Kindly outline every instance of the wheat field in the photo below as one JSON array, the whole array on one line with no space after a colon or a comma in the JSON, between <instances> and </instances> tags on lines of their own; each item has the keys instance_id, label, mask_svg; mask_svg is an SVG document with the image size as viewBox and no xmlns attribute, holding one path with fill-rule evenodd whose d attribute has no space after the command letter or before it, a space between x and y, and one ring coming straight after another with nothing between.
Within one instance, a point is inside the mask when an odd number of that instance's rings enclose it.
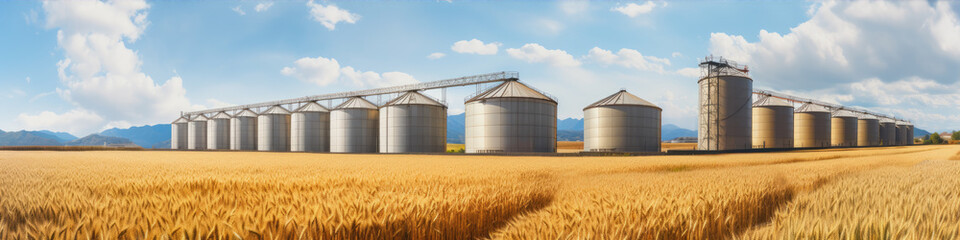
<instances>
[{"instance_id":1,"label":"wheat field","mask_svg":"<svg viewBox=\"0 0 960 240\"><path fill-rule=\"evenodd\" d=\"M686 156L596 157L473 156L469 155L378 155L229 152L127 151L0 151L0 239L472 239L793 239L797 238L840 239L960 239L960 162L957 156L960 146L949 145L795 151L791 152Z\"/></svg>"}]
</instances>

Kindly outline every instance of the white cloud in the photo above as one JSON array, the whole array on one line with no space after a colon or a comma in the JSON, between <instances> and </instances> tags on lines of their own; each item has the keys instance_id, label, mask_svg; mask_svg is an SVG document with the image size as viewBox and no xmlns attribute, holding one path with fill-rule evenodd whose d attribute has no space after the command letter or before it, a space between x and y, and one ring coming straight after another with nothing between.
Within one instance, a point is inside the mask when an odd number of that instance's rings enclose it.
<instances>
[{"instance_id":1,"label":"white cloud","mask_svg":"<svg viewBox=\"0 0 960 240\"><path fill-rule=\"evenodd\" d=\"M320 23L329 30L334 30L337 24L341 22L349 23L353 24L360 19L360 15L352 13L344 9L341 9L332 4L325 5L316 3L312 0L306 4L310 9L310 14L314 21L320 22Z\"/></svg>"},{"instance_id":2,"label":"white cloud","mask_svg":"<svg viewBox=\"0 0 960 240\"><path fill-rule=\"evenodd\" d=\"M35 102L35 101L47 96L51 95L56 93L56 91L49 91L51 92L46 92L38 94L31 98L29 101L31 103Z\"/></svg>"},{"instance_id":3,"label":"white cloud","mask_svg":"<svg viewBox=\"0 0 960 240\"><path fill-rule=\"evenodd\" d=\"M34 115L22 113L18 115L16 121L26 130L40 130L63 131L78 136L83 136L90 133L95 132L100 129L104 122L103 118L95 113L81 108L79 108L60 114L48 111L44 111Z\"/></svg>"},{"instance_id":4,"label":"white cloud","mask_svg":"<svg viewBox=\"0 0 960 240\"><path fill-rule=\"evenodd\" d=\"M446 55L445 53L437 52L436 52L427 56L428 59L439 59L445 57Z\"/></svg>"},{"instance_id":5,"label":"white cloud","mask_svg":"<svg viewBox=\"0 0 960 240\"><path fill-rule=\"evenodd\" d=\"M321 57L313 58L305 57L295 61L293 67L284 67L281 71L282 75L294 77L302 81L314 83L320 86L326 86L342 80L348 81L358 87L383 87L414 83L419 82L408 74L400 72L386 72L382 74L370 71L365 72L356 70L353 67L347 66L342 67L333 57L329 59Z\"/></svg>"},{"instance_id":6,"label":"white cloud","mask_svg":"<svg viewBox=\"0 0 960 240\"><path fill-rule=\"evenodd\" d=\"M329 59L321 57L313 58L306 57L296 60L294 63L294 67L284 67L281 71L282 74L286 76L290 76L306 82L311 82L321 86L326 86L336 81L340 75L340 64L334 59Z\"/></svg>"},{"instance_id":7,"label":"white cloud","mask_svg":"<svg viewBox=\"0 0 960 240\"><path fill-rule=\"evenodd\" d=\"M247 14L242 10L242 9L240 5L237 6L231 9L233 10L233 11L242 16Z\"/></svg>"},{"instance_id":8,"label":"white cloud","mask_svg":"<svg viewBox=\"0 0 960 240\"><path fill-rule=\"evenodd\" d=\"M671 57L675 58L680 57L684 56L683 55L682 53L678 52L673 52L671 55Z\"/></svg>"},{"instance_id":9,"label":"white cloud","mask_svg":"<svg viewBox=\"0 0 960 240\"><path fill-rule=\"evenodd\" d=\"M677 73L682 76L692 78L699 78L700 76L700 72L699 68L683 68L678 70L677 69Z\"/></svg>"},{"instance_id":10,"label":"white cloud","mask_svg":"<svg viewBox=\"0 0 960 240\"><path fill-rule=\"evenodd\" d=\"M537 22L536 27L537 31L540 31L549 34L556 34L562 31L565 27L563 24L557 21L548 19L542 19L538 21Z\"/></svg>"},{"instance_id":11,"label":"white cloud","mask_svg":"<svg viewBox=\"0 0 960 240\"><path fill-rule=\"evenodd\" d=\"M555 67L575 67L580 65L581 63L565 51L557 49L548 49L536 43L528 43L518 49L512 48L506 50L511 57L531 63L539 63L543 62Z\"/></svg>"},{"instance_id":12,"label":"white cloud","mask_svg":"<svg viewBox=\"0 0 960 240\"><path fill-rule=\"evenodd\" d=\"M495 55L498 51L498 47L502 45L502 44L498 42L494 42L485 44L483 41L476 39L470 40L463 40L455 42L451 47L451 50L458 53L465 53L483 55Z\"/></svg>"},{"instance_id":13,"label":"white cloud","mask_svg":"<svg viewBox=\"0 0 960 240\"><path fill-rule=\"evenodd\" d=\"M58 74L64 88L58 88L57 92L64 98L90 114L112 121L126 121L139 124L151 124L168 119L183 110L189 110L193 108L186 97L181 77L174 77L161 84L156 83L151 77L141 72L141 61L137 53L125 46L126 42L136 41L149 23L146 19L148 5L142 1L123 1L111 2L89 1L57 1L43 3L48 28L58 28L57 37L58 46L63 49L65 58L58 62ZM56 117L65 115L51 115Z\"/></svg>"},{"instance_id":14,"label":"white cloud","mask_svg":"<svg viewBox=\"0 0 960 240\"><path fill-rule=\"evenodd\" d=\"M587 0L562 0L557 3L559 7L566 15L576 15L581 14L589 10L590 2Z\"/></svg>"},{"instance_id":15,"label":"white cloud","mask_svg":"<svg viewBox=\"0 0 960 240\"><path fill-rule=\"evenodd\" d=\"M254 9L257 12L261 12L266 11L273 6L274 3L272 2L263 2L257 4Z\"/></svg>"},{"instance_id":16,"label":"white cloud","mask_svg":"<svg viewBox=\"0 0 960 240\"><path fill-rule=\"evenodd\" d=\"M620 6L610 9L613 11L619 12L627 16L632 18L644 14L651 12L655 8L656 8L658 4L652 1L647 1L642 4L630 3L624 6ZM662 6L666 6L665 2Z\"/></svg>"},{"instance_id":17,"label":"white cloud","mask_svg":"<svg viewBox=\"0 0 960 240\"><path fill-rule=\"evenodd\" d=\"M26 79L25 79L28 84L31 83L31 78L30 77L26 77Z\"/></svg>"},{"instance_id":18,"label":"white cloud","mask_svg":"<svg viewBox=\"0 0 960 240\"><path fill-rule=\"evenodd\" d=\"M618 65L629 68L646 71L651 71L660 73L664 72L664 66L671 64L669 60L664 58L659 58L651 56L645 56L636 50L624 48L619 50L617 53L612 53L611 51L602 49L598 47L593 47L585 58L590 59L605 65Z\"/></svg>"},{"instance_id":19,"label":"white cloud","mask_svg":"<svg viewBox=\"0 0 960 240\"><path fill-rule=\"evenodd\" d=\"M134 125L130 123L125 121L113 121L108 123L98 131L101 132L105 130L116 128L117 129L128 129Z\"/></svg>"}]
</instances>

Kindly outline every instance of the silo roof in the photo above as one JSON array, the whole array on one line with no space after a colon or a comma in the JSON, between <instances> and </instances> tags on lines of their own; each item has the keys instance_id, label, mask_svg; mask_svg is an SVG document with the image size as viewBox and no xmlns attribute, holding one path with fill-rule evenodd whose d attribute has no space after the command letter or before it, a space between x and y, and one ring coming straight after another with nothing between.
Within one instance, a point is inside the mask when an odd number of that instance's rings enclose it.
<instances>
[{"instance_id":1,"label":"silo roof","mask_svg":"<svg viewBox=\"0 0 960 240\"><path fill-rule=\"evenodd\" d=\"M883 123L895 123L895 120L888 118L880 118L880 122Z\"/></svg>"},{"instance_id":2,"label":"silo roof","mask_svg":"<svg viewBox=\"0 0 960 240\"><path fill-rule=\"evenodd\" d=\"M188 119L183 116L181 116L181 117L172 122L172 124L182 123L186 123L189 122L189 119Z\"/></svg>"},{"instance_id":3,"label":"silo roof","mask_svg":"<svg viewBox=\"0 0 960 240\"><path fill-rule=\"evenodd\" d=\"M864 119L869 120L874 119L878 119L877 116L869 114L865 114L861 113L860 115L859 113L858 119Z\"/></svg>"},{"instance_id":4,"label":"silo roof","mask_svg":"<svg viewBox=\"0 0 960 240\"><path fill-rule=\"evenodd\" d=\"M212 117L210 118L213 119L230 119L231 117L230 115L224 112L220 112L218 113Z\"/></svg>"},{"instance_id":5,"label":"silo roof","mask_svg":"<svg viewBox=\"0 0 960 240\"><path fill-rule=\"evenodd\" d=\"M825 112L829 114L830 110L823 106L809 103L805 103L795 110L795 112Z\"/></svg>"},{"instance_id":6,"label":"silo roof","mask_svg":"<svg viewBox=\"0 0 960 240\"><path fill-rule=\"evenodd\" d=\"M832 112L832 117L857 117L854 113L846 110L838 110L833 113Z\"/></svg>"},{"instance_id":7,"label":"silo roof","mask_svg":"<svg viewBox=\"0 0 960 240\"><path fill-rule=\"evenodd\" d=\"M254 112L248 109L245 109L239 113L233 116L235 117L257 117L258 115Z\"/></svg>"},{"instance_id":8,"label":"silo roof","mask_svg":"<svg viewBox=\"0 0 960 240\"><path fill-rule=\"evenodd\" d=\"M315 102L310 102L293 111L296 112L329 112L329 110L321 105Z\"/></svg>"},{"instance_id":9,"label":"silo roof","mask_svg":"<svg viewBox=\"0 0 960 240\"><path fill-rule=\"evenodd\" d=\"M766 96L759 98L756 102L753 103L753 107L791 107L792 109L793 105L792 104L782 99L774 97Z\"/></svg>"},{"instance_id":10,"label":"silo roof","mask_svg":"<svg viewBox=\"0 0 960 240\"><path fill-rule=\"evenodd\" d=\"M379 109L376 105L361 97L353 97L338 106L334 109Z\"/></svg>"},{"instance_id":11,"label":"silo roof","mask_svg":"<svg viewBox=\"0 0 960 240\"><path fill-rule=\"evenodd\" d=\"M193 121L206 121L210 119L208 118L204 115L202 114L200 114L198 115L192 119L190 120Z\"/></svg>"},{"instance_id":12,"label":"silo roof","mask_svg":"<svg viewBox=\"0 0 960 240\"><path fill-rule=\"evenodd\" d=\"M478 95L465 102L471 102L485 99L498 98L528 98L545 100L556 103L556 101L543 93L517 81L507 81Z\"/></svg>"},{"instance_id":13,"label":"silo roof","mask_svg":"<svg viewBox=\"0 0 960 240\"><path fill-rule=\"evenodd\" d=\"M280 106L273 106L260 113L261 115L274 114L279 114L281 115L290 114L290 111L287 110Z\"/></svg>"},{"instance_id":14,"label":"silo roof","mask_svg":"<svg viewBox=\"0 0 960 240\"><path fill-rule=\"evenodd\" d=\"M424 95L415 91L410 91L386 103L384 106L397 105L423 105L444 106L444 105L432 98Z\"/></svg>"},{"instance_id":15,"label":"silo roof","mask_svg":"<svg viewBox=\"0 0 960 240\"><path fill-rule=\"evenodd\" d=\"M650 107L654 108L661 109L661 108L652 103L649 102L626 91L626 90L622 90L598 101L585 107L584 110L591 108L597 107L608 106L641 106Z\"/></svg>"}]
</instances>

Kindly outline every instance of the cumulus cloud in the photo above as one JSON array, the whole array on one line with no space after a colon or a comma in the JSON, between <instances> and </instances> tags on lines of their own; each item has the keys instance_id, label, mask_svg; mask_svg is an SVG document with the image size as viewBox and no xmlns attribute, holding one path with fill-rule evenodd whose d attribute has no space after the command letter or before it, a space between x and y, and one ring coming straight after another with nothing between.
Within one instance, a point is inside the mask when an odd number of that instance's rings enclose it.
<instances>
[{"instance_id":1,"label":"cumulus cloud","mask_svg":"<svg viewBox=\"0 0 960 240\"><path fill-rule=\"evenodd\" d=\"M632 18L644 14L651 12L655 8L659 5L658 4L652 1L647 1L642 4L630 3L629 4L612 8L611 11L619 12L627 16ZM660 6L664 6L667 4L665 3L659 4Z\"/></svg>"},{"instance_id":2,"label":"cumulus cloud","mask_svg":"<svg viewBox=\"0 0 960 240\"><path fill-rule=\"evenodd\" d=\"M337 82L341 80L349 82L358 87L379 87L394 86L419 82L408 74L400 72L386 72L382 74L370 71L363 72L349 66L342 67L336 59L319 57L315 58L304 57L295 61L293 67L285 67L281 70L281 74L299 79L299 80L316 84L320 86L326 86Z\"/></svg>"},{"instance_id":3,"label":"cumulus cloud","mask_svg":"<svg viewBox=\"0 0 960 240\"><path fill-rule=\"evenodd\" d=\"M261 12L266 11L273 6L274 3L272 2L263 2L257 4L254 9L257 12Z\"/></svg>"},{"instance_id":4,"label":"cumulus cloud","mask_svg":"<svg viewBox=\"0 0 960 240\"><path fill-rule=\"evenodd\" d=\"M557 3L561 11L568 15L574 15L581 14L585 12L589 9L590 3L588 0L562 0Z\"/></svg>"},{"instance_id":5,"label":"cumulus cloud","mask_svg":"<svg viewBox=\"0 0 960 240\"><path fill-rule=\"evenodd\" d=\"M60 96L84 110L70 113L56 114L47 114L46 117L87 116L88 120L94 115L110 121L125 121L137 124L150 124L170 118L182 110L189 110L193 108L186 97L181 77L173 77L159 84L141 71L141 61L135 51L126 47L125 43L136 41L149 23L146 18L149 6L143 1L125 1L107 2L78 0L42 2L48 28L57 28L57 43L64 52L64 58L57 63L59 78L64 87L57 90ZM83 121L76 124L102 124L92 121ZM72 128L95 129L93 126L78 127L68 126ZM54 123L66 123L66 121L50 121Z\"/></svg>"},{"instance_id":6,"label":"cumulus cloud","mask_svg":"<svg viewBox=\"0 0 960 240\"><path fill-rule=\"evenodd\" d=\"M581 63L565 51L557 49L548 49L536 43L529 43L519 48L511 48L506 50L511 57L531 63L546 63L555 67L573 67L580 66Z\"/></svg>"},{"instance_id":7,"label":"cumulus cloud","mask_svg":"<svg viewBox=\"0 0 960 240\"><path fill-rule=\"evenodd\" d=\"M690 78L699 78L700 76L700 72L699 68L683 68L676 71L679 75Z\"/></svg>"},{"instance_id":8,"label":"cumulus cloud","mask_svg":"<svg viewBox=\"0 0 960 240\"><path fill-rule=\"evenodd\" d=\"M743 36L712 32L710 40L710 52L749 65L756 85L805 92L829 92L838 96L848 96L846 104L876 109L918 109L930 113L940 111L929 104L953 102L953 93L932 98L923 96L942 88L956 88L960 72L960 31L960 22L949 2L905 1L829 1L814 3L809 10L810 19L783 33L760 30L756 42L747 41ZM941 127L952 123L940 123L930 127ZM913 89L922 89L923 93L913 93ZM960 124L960 119L952 124Z\"/></svg>"},{"instance_id":9,"label":"cumulus cloud","mask_svg":"<svg viewBox=\"0 0 960 240\"><path fill-rule=\"evenodd\" d=\"M472 54L485 55L495 55L498 51L498 47L502 45L502 44L498 42L486 43L486 45L483 41L476 39L470 40L463 40L455 42L451 47L451 50L458 53Z\"/></svg>"},{"instance_id":10,"label":"cumulus cloud","mask_svg":"<svg viewBox=\"0 0 960 240\"><path fill-rule=\"evenodd\" d=\"M26 130L40 130L63 131L78 136L83 136L89 133L98 131L104 122L104 118L93 112L80 108L60 114L48 111L44 111L35 115L25 114L23 113L19 114L16 120Z\"/></svg>"},{"instance_id":11,"label":"cumulus cloud","mask_svg":"<svg viewBox=\"0 0 960 240\"><path fill-rule=\"evenodd\" d=\"M607 65L617 65L629 68L646 71L650 71L662 73L665 65L670 65L669 59L653 57L654 56L645 56L638 51L633 49L629 49L625 48L621 49L616 53L596 47L593 47L585 58Z\"/></svg>"},{"instance_id":12,"label":"cumulus cloud","mask_svg":"<svg viewBox=\"0 0 960 240\"><path fill-rule=\"evenodd\" d=\"M310 15L314 21L320 22L325 27L329 30L334 30L337 23L343 22L352 24L357 22L360 18L360 15L352 13L344 9L342 9L332 4L325 5L316 3L312 0L306 4L310 10Z\"/></svg>"},{"instance_id":13,"label":"cumulus cloud","mask_svg":"<svg viewBox=\"0 0 960 240\"><path fill-rule=\"evenodd\" d=\"M439 59L445 57L446 55L445 53L437 52L436 52L427 56L428 59Z\"/></svg>"}]
</instances>

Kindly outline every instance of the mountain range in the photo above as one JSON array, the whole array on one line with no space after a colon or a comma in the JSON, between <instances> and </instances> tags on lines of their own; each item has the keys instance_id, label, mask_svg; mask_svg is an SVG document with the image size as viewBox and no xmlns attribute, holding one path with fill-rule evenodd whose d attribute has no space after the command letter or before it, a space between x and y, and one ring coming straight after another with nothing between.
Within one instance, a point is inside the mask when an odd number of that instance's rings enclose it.
<instances>
[{"instance_id":1,"label":"mountain range","mask_svg":"<svg viewBox=\"0 0 960 240\"><path fill-rule=\"evenodd\" d=\"M170 142L171 128L170 124L151 125L132 127L125 129L116 128L105 130L99 133L80 138L64 132L54 132L45 130L39 131L27 131L5 132L0 129L0 146L60 146L64 145L75 146L125 145L134 144L146 148L170 148ZM557 135L558 141L583 141L584 124L583 119L573 118L557 119ZM465 113L447 116L447 143L465 143ZM661 141L674 139L678 137L697 137L697 131L683 128L671 124L663 124L661 130ZM915 128L915 137L922 137L930 133L922 129Z\"/></svg>"}]
</instances>

